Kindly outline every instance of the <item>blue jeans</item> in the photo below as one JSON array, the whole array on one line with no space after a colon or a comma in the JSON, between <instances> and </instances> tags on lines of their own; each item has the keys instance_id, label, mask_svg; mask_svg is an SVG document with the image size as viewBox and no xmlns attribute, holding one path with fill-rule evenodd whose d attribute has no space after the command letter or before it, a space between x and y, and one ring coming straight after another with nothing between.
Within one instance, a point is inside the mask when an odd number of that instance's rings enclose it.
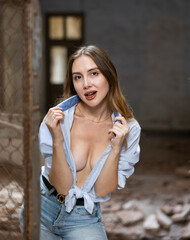
<instances>
[{"instance_id":1,"label":"blue jeans","mask_svg":"<svg viewBox=\"0 0 190 240\"><path fill-rule=\"evenodd\" d=\"M107 240L106 232L103 225L101 221L101 212L99 203L96 203L92 214L89 214L83 206L75 206L71 212L72 213L67 213L64 205L59 203L54 195L49 193L42 180L41 181L41 213L40 236L40 240L62 240L60 239L67 240ZM20 215L20 224L21 232L23 229L23 221L22 217L23 207L22 205Z\"/></svg>"}]
</instances>

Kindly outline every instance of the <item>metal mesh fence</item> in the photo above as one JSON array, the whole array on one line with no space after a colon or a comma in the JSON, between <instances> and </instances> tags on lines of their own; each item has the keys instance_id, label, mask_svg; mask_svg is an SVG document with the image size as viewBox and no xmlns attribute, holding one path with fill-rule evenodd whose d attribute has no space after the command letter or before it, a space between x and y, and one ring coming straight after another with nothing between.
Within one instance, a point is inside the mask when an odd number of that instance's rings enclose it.
<instances>
[{"instance_id":1,"label":"metal mesh fence","mask_svg":"<svg viewBox=\"0 0 190 240\"><path fill-rule=\"evenodd\" d=\"M33 201L36 197L37 200L38 187L34 188L38 184L39 167L40 163L36 164L38 160L37 139L37 133L39 118L39 103L38 90L39 52L34 50L39 43L36 38L39 33L34 30L36 24L39 19L39 2L34 0L29 1L21 0L0 0L0 239L23 239L19 227L19 215L20 207L24 199L25 206L24 219L24 239L37 239L34 233L39 221L39 214L37 217L36 212L39 212L39 201L36 207ZM39 24L36 29L39 29Z\"/></svg>"}]
</instances>

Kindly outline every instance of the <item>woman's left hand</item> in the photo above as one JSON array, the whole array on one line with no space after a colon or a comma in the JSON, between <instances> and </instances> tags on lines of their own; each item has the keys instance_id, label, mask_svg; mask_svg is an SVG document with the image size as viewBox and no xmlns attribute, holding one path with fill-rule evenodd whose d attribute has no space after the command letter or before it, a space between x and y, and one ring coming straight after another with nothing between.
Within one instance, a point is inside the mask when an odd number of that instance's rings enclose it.
<instances>
[{"instance_id":1,"label":"woman's left hand","mask_svg":"<svg viewBox=\"0 0 190 240\"><path fill-rule=\"evenodd\" d=\"M114 120L115 124L114 122L113 129L112 127L109 131L109 133L112 133L115 137L112 142L112 149L113 149L120 152L121 150L122 145L128 133L130 128L125 118L123 117L116 117Z\"/></svg>"}]
</instances>

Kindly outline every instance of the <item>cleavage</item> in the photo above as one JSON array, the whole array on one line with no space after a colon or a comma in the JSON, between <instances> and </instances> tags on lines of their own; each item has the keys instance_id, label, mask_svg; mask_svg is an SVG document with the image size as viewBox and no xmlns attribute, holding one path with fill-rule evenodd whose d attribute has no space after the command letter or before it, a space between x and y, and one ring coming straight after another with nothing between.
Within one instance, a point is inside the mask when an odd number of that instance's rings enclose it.
<instances>
[{"instance_id":1,"label":"cleavage","mask_svg":"<svg viewBox=\"0 0 190 240\"><path fill-rule=\"evenodd\" d=\"M80 118L76 118L73 124L71 131L71 149L75 162L77 171L81 171L82 169L87 168L90 172L92 169L96 164L98 160L109 144L111 139L110 138L110 134L109 136L108 131L110 128L110 124L100 124L97 126L96 124L88 123L90 122L83 120L82 122Z\"/></svg>"}]
</instances>

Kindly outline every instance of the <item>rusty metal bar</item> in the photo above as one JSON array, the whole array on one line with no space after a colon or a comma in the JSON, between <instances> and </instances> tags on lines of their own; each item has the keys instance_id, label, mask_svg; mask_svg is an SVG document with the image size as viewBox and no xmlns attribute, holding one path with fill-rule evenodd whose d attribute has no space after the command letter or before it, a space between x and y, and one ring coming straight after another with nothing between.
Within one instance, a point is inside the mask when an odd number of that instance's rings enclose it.
<instances>
[{"instance_id":1,"label":"rusty metal bar","mask_svg":"<svg viewBox=\"0 0 190 240\"><path fill-rule=\"evenodd\" d=\"M32 130L31 121L32 115L30 110L30 106L32 105L30 93L31 83L32 79L31 78L31 65L30 58L31 60L32 51L30 41L30 34L27 23L29 23L30 19L30 14L29 7L28 3L25 2L23 12L23 44L23 103L24 123L23 121L24 129L24 134L23 138L24 148L24 161L25 171L27 178L25 182L24 193L24 239L28 240L32 240L32 217L33 219L32 212L32 197L31 199L32 193L32 154L31 150L32 142L30 137L32 134Z\"/></svg>"},{"instance_id":2,"label":"rusty metal bar","mask_svg":"<svg viewBox=\"0 0 190 240\"><path fill-rule=\"evenodd\" d=\"M26 225L24 233L24 238L28 240L35 240L39 239L39 228L40 214L39 187L36 187L39 182L39 176L40 172L39 168L34 170L34 161L39 160L38 149L38 145L33 136L33 129L34 119L33 112L39 110L38 106L33 106L33 83L34 79L33 68L33 56L34 52L33 31L34 14L33 7L34 1L26 1L23 13L23 19L24 41L23 64L24 73L23 78L23 95L24 129L24 157L26 172L27 177L25 187L25 221ZM38 165L41 163L38 161Z\"/></svg>"}]
</instances>

